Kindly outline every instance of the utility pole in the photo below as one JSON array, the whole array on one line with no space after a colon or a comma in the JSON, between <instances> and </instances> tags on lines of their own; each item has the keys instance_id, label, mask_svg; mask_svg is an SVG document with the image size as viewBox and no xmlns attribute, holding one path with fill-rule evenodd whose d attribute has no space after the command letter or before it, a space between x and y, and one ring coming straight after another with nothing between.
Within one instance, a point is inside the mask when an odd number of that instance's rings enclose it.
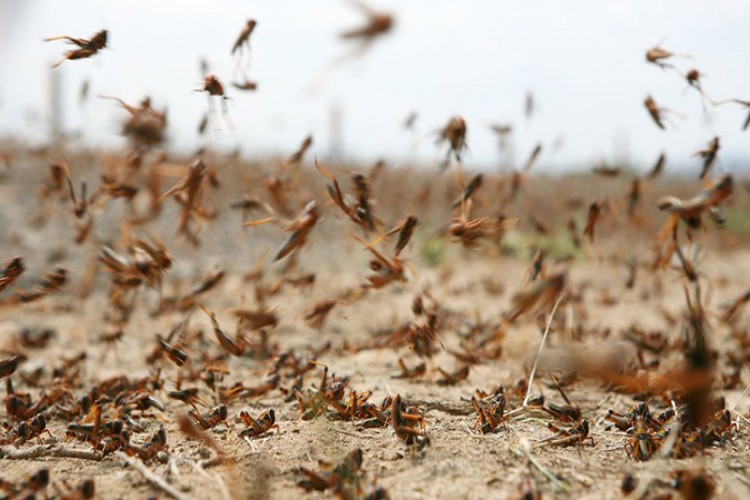
<instances>
[{"instance_id":1,"label":"utility pole","mask_svg":"<svg viewBox=\"0 0 750 500\"><path fill-rule=\"evenodd\" d=\"M50 141L54 144L58 143L63 139L62 120L62 92L61 69L49 69L49 114L48 118L49 122Z\"/></svg>"},{"instance_id":2,"label":"utility pole","mask_svg":"<svg viewBox=\"0 0 750 500\"><path fill-rule=\"evenodd\" d=\"M343 151L343 134L342 130L343 114L342 107L337 101L331 104L329 112L329 148L328 155L331 161L337 162L342 160L344 152Z\"/></svg>"}]
</instances>

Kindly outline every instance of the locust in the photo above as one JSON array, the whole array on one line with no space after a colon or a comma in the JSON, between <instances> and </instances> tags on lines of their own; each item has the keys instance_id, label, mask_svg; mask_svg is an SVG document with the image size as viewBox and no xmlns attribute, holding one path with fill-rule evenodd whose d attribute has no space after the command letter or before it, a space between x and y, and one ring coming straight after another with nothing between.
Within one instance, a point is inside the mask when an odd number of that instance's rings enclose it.
<instances>
[{"instance_id":1,"label":"locust","mask_svg":"<svg viewBox=\"0 0 750 500\"><path fill-rule=\"evenodd\" d=\"M202 306L201 308L211 321L215 335L221 347L229 353L235 356L241 356L246 352L247 348L251 345L249 341L240 336L238 338L234 339L230 337L222 330L214 313Z\"/></svg>"},{"instance_id":2,"label":"locust","mask_svg":"<svg viewBox=\"0 0 750 500\"><path fill-rule=\"evenodd\" d=\"M647 173L646 179L650 181L655 179L660 176L663 171L666 161L666 157L665 153L661 153L656 162L648 174Z\"/></svg>"},{"instance_id":3,"label":"locust","mask_svg":"<svg viewBox=\"0 0 750 500\"><path fill-rule=\"evenodd\" d=\"M256 20L250 19L246 22L245 26L238 36L235 42L232 47L231 52L232 56L236 53L241 54L243 50L247 49L249 52L250 48L250 37L257 25Z\"/></svg>"},{"instance_id":4,"label":"locust","mask_svg":"<svg viewBox=\"0 0 750 500\"><path fill-rule=\"evenodd\" d=\"M375 39L384 35L391 31L394 24L394 17L390 14L376 11L368 6L360 0L356 0L352 3L361 10L367 17L367 23L360 27L345 31L340 34L340 38L347 40L359 40L363 46L369 46Z\"/></svg>"},{"instance_id":5,"label":"locust","mask_svg":"<svg viewBox=\"0 0 750 500\"><path fill-rule=\"evenodd\" d=\"M22 257L16 257L6 262L3 267L2 271L0 271L0 293L6 288L15 282L18 278L25 270L24 262Z\"/></svg>"},{"instance_id":6,"label":"locust","mask_svg":"<svg viewBox=\"0 0 750 500\"><path fill-rule=\"evenodd\" d=\"M712 139L706 149L697 152L693 155L703 158L703 164L699 179L702 180L709 174L716 160L718 151L720 147L719 137L717 136Z\"/></svg>"},{"instance_id":7,"label":"locust","mask_svg":"<svg viewBox=\"0 0 750 500\"><path fill-rule=\"evenodd\" d=\"M195 90L198 92L206 92L208 100L208 113L209 119L215 121L216 113L215 109L214 98L219 99L221 106L221 114L225 122L229 128L235 128L229 117L227 102L230 98L226 94L223 85L215 74L207 74L204 78L203 87Z\"/></svg>"},{"instance_id":8,"label":"locust","mask_svg":"<svg viewBox=\"0 0 750 500\"><path fill-rule=\"evenodd\" d=\"M68 36L61 36L46 38L45 41L49 41L64 40L71 44L76 45L78 48L67 52L62 60L52 66L56 68L67 60L85 59L93 56L106 47L108 39L108 30L101 30L93 35L91 39L75 38Z\"/></svg>"},{"instance_id":9,"label":"locust","mask_svg":"<svg viewBox=\"0 0 750 500\"><path fill-rule=\"evenodd\" d=\"M244 411L240 412L240 418L245 426L245 428L239 432L240 437L258 437L268 432L274 428L279 429L279 427L276 423L274 409L271 408L260 414L257 419L252 417L249 412Z\"/></svg>"},{"instance_id":10,"label":"locust","mask_svg":"<svg viewBox=\"0 0 750 500\"><path fill-rule=\"evenodd\" d=\"M664 61L673 57L690 57L690 56L674 53L663 48L659 44L649 49L646 53L645 57L648 62L656 65L664 69L669 68L673 68L674 66Z\"/></svg>"},{"instance_id":11,"label":"locust","mask_svg":"<svg viewBox=\"0 0 750 500\"><path fill-rule=\"evenodd\" d=\"M468 148L466 141L467 127L465 120L459 116L453 116L443 128L438 133L437 144L448 143L448 148L446 158L441 164L441 168L446 168L450 163L451 153L460 164L462 152Z\"/></svg>"},{"instance_id":12,"label":"locust","mask_svg":"<svg viewBox=\"0 0 750 500\"><path fill-rule=\"evenodd\" d=\"M665 128L663 121L663 116L666 111L670 111L668 109L659 107L651 96L647 96L644 101L644 105L655 124L661 129L664 130Z\"/></svg>"}]
</instances>

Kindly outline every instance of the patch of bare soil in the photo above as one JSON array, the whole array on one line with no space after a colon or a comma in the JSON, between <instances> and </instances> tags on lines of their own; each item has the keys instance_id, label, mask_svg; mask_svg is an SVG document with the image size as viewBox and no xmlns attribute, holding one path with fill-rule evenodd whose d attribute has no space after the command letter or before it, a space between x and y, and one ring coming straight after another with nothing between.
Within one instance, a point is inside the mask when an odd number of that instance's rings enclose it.
<instances>
[{"instance_id":1,"label":"patch of bare soil","mask_svg":"<svg viewBox=\"0 0 750 500\"><path fill-rule=\"evenodd\" d=\"M141 191L135 197L92 200L93 228L82 244L73 243L79 225L66 189L40 197L51 157L21 155L0 183L2 258L23 257L26 270L0 294L0 334L3 363L20 355L19 367L7 370L0 468L5 496L34 486L22 482L41 469L49 470L49 483L38 496L76 492L84 479L93 479L99 498L141 498L153 495L187 498L315 498L337 494L347 498L619 498L627 475L632 476L632 497L747 498L750 488L745 361L749 358L748 318L740 306L731 318L727 308L746 291L750 256L742 248L743 235L716 228L708 221L691 235L702 251L689 256L698 278L692 282L676 256L654 269L656 236L667 218L654 207L660 194L688 196L701 189L697 183L659 181L646 187L635 218L624 213L628 181L623 179L571 178L529 180L516 200L508 201L509 179L490 175L474 197L474 216L518 218L518 224L470 249L449 237L450 203L458 194L453 176L386 170L372 185L373 211L388 230L413 212L421 222L400 256L405 277L379 288L361 288L384 265L353 234L372 242L381 230L365 235L333 203L325 189L326 178L307 166L288 173L273 165L222 164L219 187L202 186L204 213L189 215L199 247L175 232L186 199L160 201L162 211L149 223L132 223L149 209L146 168L127 179ZM294 220L308 201L317 199L318 220L296 257L271 260L293 231L269 223L245 229L243 221L264 219L269 214L229 208L248 193L273 206L273 218ZM90 194L98 188L97 156L70 159L74 185L87 178ZM67 270L66 282L28 304L18 297L44 289L38 280L59 265ZM152 276L143 269L155 259L139 241L162 244L174 262ZM288 176L289 216L262 182L276 174ZM592 242L582 234L592 200L607 200ZM47 432L37 436L18 426L44 414ZM174 175L164 173L159 193L167 192L187 171L184 161ZM392 265L397 235L374 246ZM726 213L743 213L746 195L737 191ZM548 333L530 390L526 389L546 328ZM345 192L350 189L346 168L333 169ZM568 232L569 220L576 222L580 247ZM545 256L535 277L534 256L539 248ZM103 262L108 250L124 269ZM707 345L695 347L698 328ZM679 245L687 243L680 225Z\"/></svg>"}]
</instances>

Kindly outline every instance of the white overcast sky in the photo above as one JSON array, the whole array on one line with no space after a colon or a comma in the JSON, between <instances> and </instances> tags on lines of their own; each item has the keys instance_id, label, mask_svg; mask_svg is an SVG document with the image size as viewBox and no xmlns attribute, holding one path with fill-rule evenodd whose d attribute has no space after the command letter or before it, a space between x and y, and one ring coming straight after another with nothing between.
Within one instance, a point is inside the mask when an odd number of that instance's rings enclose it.
<instances>
[{"instance_id":1,"label":"white overcast sky","mask_svg":"<svg viewBox=\"0 0 750 500\"><path fill-rule=\"evenodd\" d=\"M370 5L396 15L396 29L361 59L347 61L324 77L328 65L351 47L337 38L339 32L360 24L362 15L345 0L182 1L52 1L0 0L0 134L44 139L49 66L68 48L63 42L43 43L43 37L65 34L86 37L103 28L109 29L111 48L92 59L66 62L58 70L65 88L65 128L79 130L90 145L117 145L121 113L112 102L92 98L82 110L76 99L83 80L91 81L91 94L115 95L134 103L146 94L169 110L171 146L190 151L200 146L240 147L245 156L293 151L308 132L315 136L314 152L323 157L329 149L329 117L333 106L342 109L344 153L365 162L377 158L434 162L439 158L430 132L458 113L468 121L469 166L492 167L498 159L496 140L486 127L491 122L512 122L517 163L540 141L546 145L540 164L547 169L587 168L592 161L626 159L645 166L666 150L672 165L698 170L693 154L717 134L722 138L721 168L750 166L750 131L740 131L747 110L730 104L704 115L699 95L676 74L645 63L645 50L663 40L665 48L694 57L675 61L684 70L694 67L705 73L704 88L715 99L750 97L750 0L713 0L630 1L372 0ZM230 115L237 128L199 138L195 128L207 105L206 96L192 91L200 85L199 58L204 57L228 88L237 67L228 52L247 18L257 19L249 76L260 84L255 94L231 90ZM641 103L649 93L661 105L682 113L665 132L656 128ZM539 109L529 122L523 116L524 97L531 90ZM413 109L419 113L416 137L400 128L403 120Z\"/></svg>"}]
</instances>

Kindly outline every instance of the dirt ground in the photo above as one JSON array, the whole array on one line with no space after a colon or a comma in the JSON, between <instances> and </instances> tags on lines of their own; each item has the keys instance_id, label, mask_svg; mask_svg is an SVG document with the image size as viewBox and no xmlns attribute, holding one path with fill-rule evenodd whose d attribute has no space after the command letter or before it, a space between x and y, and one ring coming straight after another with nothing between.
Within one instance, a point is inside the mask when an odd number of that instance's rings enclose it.
<instances>
[{"instance_id":1,"label":"dirt ground","mask_svg":"<svg viewBox=\"0 0 750 500\"><path fill-rule=\"evenodd\" d=\"M743 369L730 389L720 389L719 375L729 372L724 356L743 349L736 338L750 326L750 316L741 316L731 327L719 319L728 304L747 290L750 264L743 227L748 194L738 186L726 211L729 223L721 230L709 223L698 239L704 243L698 266L711 348L718 351L714 396L723 395L736 427L729 442L709 445L701 455L684 459L654 457L636 462L624 449L631 436L605 420L610 408L624 413L638 401L595 380L578 380L565 390L589 424L591 440L569 446L548 445L549 423L567 427L539 409L525 409L512 389L519 380L528 379L552 304L505 324L502 318L513 308L515 295L534 286L526 283L536 248L546 248L542 278L564 271L566 296L555 316L531 393L562 405L550 374L566 375L555 363L572 353L611 354L636 364L637 350L625 337L633 328L660 332L672 343L682 338L686 280L678 268L651 270L655 237L666 216L655 209L655 199L663 194L692 195L702 187L697 181L660 180L647 186L635 222L622 214L629 178L529 178L519 201L503 205L504 214L521 220L502 240L468 250L446 238L450 200L457 194L452 171L438 176L407 170L386 170L373 184L374 210L388 229L412 211L421 222L403 256L408 281L369 291L357 300L340 300L318 329L305 323L305 312L322 300L345 297L367 280L369 253L351 236L360 232L328 201L324 178L307 164L299 168L294 215L307 199L317 199L323 215L293 270L267 259L258 281L243 279L265 252L273 253L288 235L272 224L243 229L242 221L261 218L228 207L246 192L272 202L260 181L278 166L272 161L259 165L215 157L208 162L219 171L220 188L205 187L205 204L219 211L216 219L202 224L197 248L175 233L179 205L168 199L157 219L132 231L164 242L175 262L163 277L162 296L177 296L195 286L206 272L222 268L226 277L196 301L214 313L225 332L235 332L233 309L259 307L255 287L315 272L314 285L304 289L286 282L263 305L275 309L278 325L265 329L272 355L286 350L305 360L314 355L320 365L305 374L303 391L317 387L322 364L337 375L349 377L347 390L370 391L373 404L397 394L424 415L429 443L421 449L405 444L392 428L364 428L362 420L344 420L325 414L303 421L299 403L276 388L259 396L227 400L228 419L208 432L228 460L202 470L198 464L210 454L206 444L184 436L176 419L190 407L166 395L178 385L198 388L202 413L219 404L218 393L190 374L202 372L209 358L223 357L228 373L217 385L255 387L265 382L272 361L258 357L258 348L240 356L229 356L216 341L209 317L196 307L159 313L159 292L141 284L128 321L113 321L112 274L99 264L89 296L80 297L87 266L107 243L123 252L124 220L133 213L124 200L110 200L98 210L91 235L79 246L73 242L76 221L66 191L43 200L38 196L52 160L68 157L75 185L86 178L91 194L99 184L98 169L117 155L49 151L17 154L0 181L2 260L23 256L27 272L0 296L0 337L4 358L21 351L27 358L12 377L16 392L28 392L35 401L61 383L51 373L63 361L85 351L79 374L64 386L75 401L106 378L125 375L132 380L147 377L159 366L164 386L152 394L166 409L150 409L130 432L131 443L144 443L161 425L166 429L168 449L145 464L187 498L329 498L334 492L306 492L297 485L301 468L320 471L319 460L336 464L358 447L363 453L361 486L366 493L380 486L392 498L516 498L524 481L545 498L619 498L626 472L637 478L642 498L666 492L679 498L669 475L678 470L701 470L714 481L717 498L746 498L750 495L749 396L739 401L749 378ZM15 460L8 457L9 443L0 451L0 478L15 483L42 467L50 470L50 497L60 484L94 478L98 498L165 497L116 454L88 459L49 457ZM408 345L392 348L363 348L381 331L414 321L413 298L427 290L444 319L425 375L409 380L393 378L401 358L410 368L423 361ZM439 367L451 373L465 364L450 352L458 350L469 329L480 325L487 329L505 327L501 356L469 365L469 376L454 385L441 385ZM474 425L477 416L469 401L478 389L489 393L502 384L506 389L505 426L484 435ZM190 359L181 369L165 357L151 365L145 360L156 344L156 334L165 337L178 323L196 339L184 348ZM574 247L565 230L568 213L584 227L588 204L596 198L613 202L598 223L596 240ZM63 289L28 305L12 303L13 289L31 290L42 274L59 264L70 274ZM93 450L92 445L66 436L68 421L53 406L47 410L49 435L40 437L51 448ZM252 440L240 438L242 409L254 416L273 408L279 428ZM509 185L497 176L487 179L477 195L477 213L494 214ZM44 348L28 348L17 343L22 329L52 329L56 334ZM680 365L683 356L677 349L661 353L659 370ZM353 166L333 168L346 190ZM123 335L114 345L100 339L118 325ZM627 288L629 258L637 270L634 286ZM181 172L163 179L162 193L180 179ZM42 370L36 387L21 375ZM261 332L247 330L243 335L259 346ZM531 216L549 226L547 234L533 228ZM647 396L652 409L663 407L663 397ZM0 419L10 427L17 424L3 407ZM136 196L132 205L139 211L147 202ZM433 187L427 198L416 199L425 186ZM136 186L146 182L143 172L132 179ZM294 380L284 376L278 387L289 387ZM20 451L37 445L34 439L20 445ZM104 405L104 418L111 416L112 404ZM390 253L394 239L381 247Z\"/></svg>"}]
</instances>

